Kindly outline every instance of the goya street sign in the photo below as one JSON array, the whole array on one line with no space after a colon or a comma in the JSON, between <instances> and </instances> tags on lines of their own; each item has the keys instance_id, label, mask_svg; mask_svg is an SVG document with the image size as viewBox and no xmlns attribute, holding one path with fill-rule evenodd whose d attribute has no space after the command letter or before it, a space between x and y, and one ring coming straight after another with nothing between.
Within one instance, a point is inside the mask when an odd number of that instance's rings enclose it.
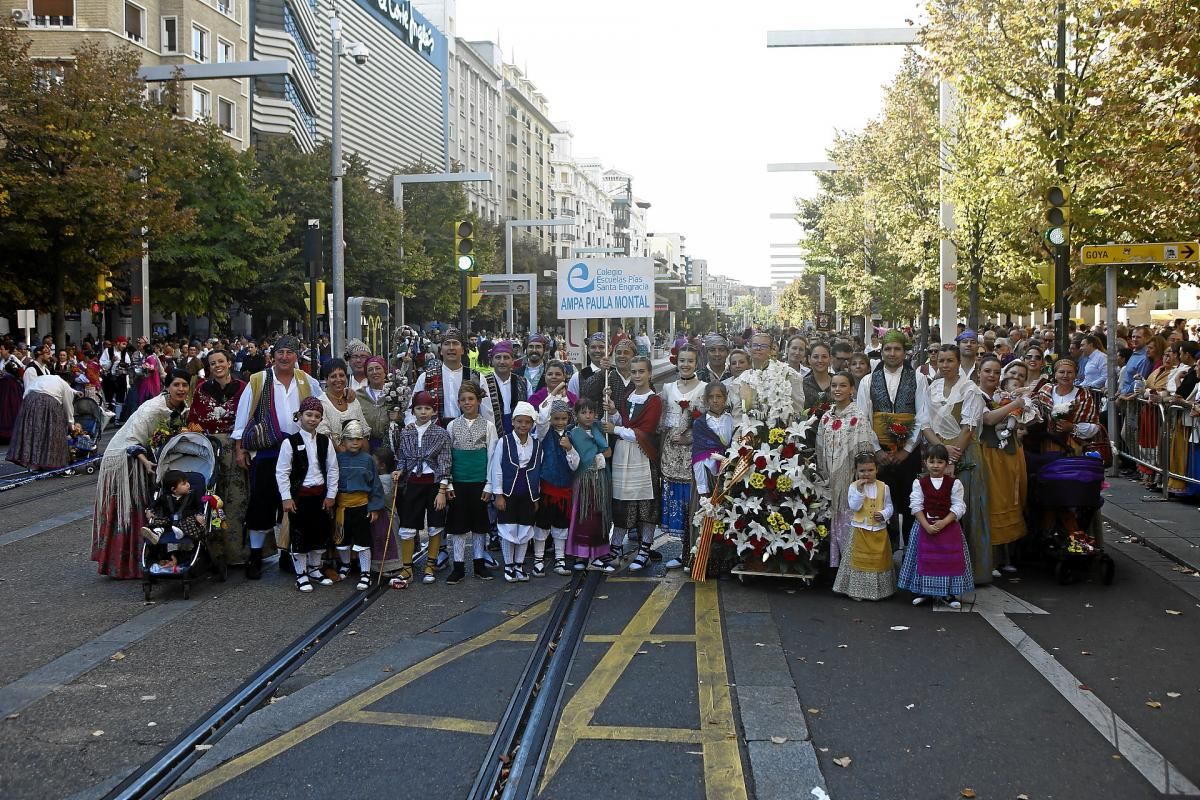
<instances>
[{"instance_id":1,"label":"goya street sign","mask_svg":"<svg viewBox=\"0 0 1200 800\"><path fill-rule=\"evenodd\" d=\"M529 286L527 282L523 281L511 281L497 280L495 281L485 281L481 282L478 288L478 294L486 296L509 295L528 295L529 291Z\"/></svg>"},{"instance_id":2,"label":"goya street sign","mask_svg":"<svg viewBox=\"0 0 1200 800\"><path fill-rule=\"evenodd\" d=\"M1192 241L1188 242L1116 244L1100 245L1088 245L1081 248L1081 264L1088 265L1164 263L1200 262L1200 243Z\"/></svg>"}]
</instances>

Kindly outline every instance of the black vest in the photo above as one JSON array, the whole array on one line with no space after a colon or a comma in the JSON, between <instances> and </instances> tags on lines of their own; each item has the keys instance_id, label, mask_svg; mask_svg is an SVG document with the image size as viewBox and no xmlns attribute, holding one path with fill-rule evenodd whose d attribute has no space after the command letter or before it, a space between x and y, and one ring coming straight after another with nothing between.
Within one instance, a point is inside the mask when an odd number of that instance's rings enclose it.
<instances>
[{"instance_id":1,"label":"black vest","mask_svg":"<svg viewBox=\"0 0 1200 800\"><path fill-rule=\"evenodd\" d=\"M299 431L286 437L292 447L292 459L289 480L293 497L297 495L307 474L308 466L308 449L300 449L304 446L304 442ZM327 457L330 440L325 434L317 433L313 435L316 441L318 460L323 480L327 477Z\"/></svg>"}]
</instances>

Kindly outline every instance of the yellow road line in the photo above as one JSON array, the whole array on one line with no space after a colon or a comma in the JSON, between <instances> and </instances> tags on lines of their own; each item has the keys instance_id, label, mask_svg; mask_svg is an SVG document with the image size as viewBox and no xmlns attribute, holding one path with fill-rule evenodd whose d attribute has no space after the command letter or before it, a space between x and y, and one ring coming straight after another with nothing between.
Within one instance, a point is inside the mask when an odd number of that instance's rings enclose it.
<instances>
[{"instance_id":1,"label":"yellow road line","mask_svg":"<svg viewBox=\"0 0 1200 800\"><path fill-rule=\"evenodd\" d=\"M579 739L619 741L641 741L692 744L699 744L703 742L704 733L697 729L657 727L621 726L587 726L580 732Z\"/></svg>"},{"instance_id":2,"label":"yellow road line","mask_svg":"<svg viewBox=\"0 0 1200 800\"><path fill-rule=\"evenodd\" d=\"M346 722L467 733L490 736L494 733L497 723L488 721L451 717L389 712L378 712L362 710L352 715Z\"/></svg>"},{"instance_id":3,"label":"yellow road line","mask_svg":"<svg viewBox=\"0 0 1200 800\"><path fill-rule=\"evenodd\" d=\"M553 598L547 598L513 618L471 639L449 648L373 686L340 705L289 731L227 762L167 795L167 800L191 800L217 788L339 723L348 721L368 706L439 668L463 656L503 639L547 611Z\"/></svg>"},{"instance_id":4,"label":"yellow road line","mask_svg":"<svg viewBox=\"0 0 1200 800\"><path fill-rule=\"evenodd\" d=\"M658 584L580 687L563 710L546 765L539 792L544 790L589 726L600 705L611 692L645 641L652 637L651 633L684 584L682 580L668 578Z\"/></svg>"},{"instance_id":5,"label":"yellow road line","mask_svg":"<svg viewBox=\"0 0 1200 800\"><path fill-rule=\"evenodd\" d=\"M697 637L693 634L653 634L642 640L652 644L665 643L694 643ZM587 643L613 643L621 640L623 634L592 634L584 636L583 641ZM505 637L504 641L524 643L537 641L538 634L516 633Z\"/></svg>"},{"instance_id":6,"label":"yellow road line","mask_svg":"<svg viewBox=\"0 0 1200 800\"><path fill-rule=\"evenodd\" d=\"M716 582L707 581L695 583L695 629L697 637L696 650L701 729L704 734L703 754L706 797L710 800L744 800L747 794L735 726L726 663Z\"/></svg>"}]
</instances>

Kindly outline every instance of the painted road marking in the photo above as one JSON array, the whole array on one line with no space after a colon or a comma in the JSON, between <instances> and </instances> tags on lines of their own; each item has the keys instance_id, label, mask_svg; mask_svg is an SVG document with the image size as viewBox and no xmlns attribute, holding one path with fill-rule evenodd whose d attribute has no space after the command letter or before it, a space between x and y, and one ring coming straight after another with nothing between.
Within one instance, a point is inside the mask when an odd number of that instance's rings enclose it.
<instances>
[{"instance_id":1,"label":"painted road marking","mask_svg":"<svg viewBox=\"0 0 1200 800\"><path fill-rule=\"evenodd\" d=\"M667 579L638 578L657 585L621 634L596 634L584 636L585 642L611 645L564 711L548 761L543 788L579 741L639 741L699 746L702 752L707 799L745 800L747 794L732 707L716 583L696 584L695 634L655 634L651 633L688 580L681 574ZM168 800L191 800L221 786L341 722L380 725L492 736L498 723L486 720L366 710L373 704L444 665L496 642L535 642L537 635L517 631L548 612L549 598L490 630L418 663L286 733L236 757L167 795ZM590 721L644 643L692 643L696 648L700 729L666 727L592 725Z\"/></svg>"},{"instance_id":2,"label":"painted road marking","mask_svg":"<svg viewBox=\"0 0 1200 800\"><path fill-rule=\"evenodd\" d=\"M971 604L965 603L960 612L971 611L980 615L1040 674L1129 762L1161 793L1171 795L1200 795L1200 790L1144 738L1092 692L1081 688L1082 682L1012 621L1007 614L1048 614L1044 610L994 586L979 588Z\"/></svg>"},{"instance_id":3,"label":"painted road marking","mask_svg":"<svg viewBox=\"0 0 1200 800\"><path fill-rule=\"evenodd\" d=\"M11 544L69 524L91 516L94 509L94 504L88 504L86 507L63 513L19 529L8 532L0 535L0 546Z\"/></svg>"},{"instance_id":4,"label":"painted road marking","mask_svg":"<svg viewBox=\"0 0 1200 800\"><path fill-rule=\"evenodd\" d=\"M343 703L284 734L261 745L201 776L167 795L168 800L190 800L215 789L341 722L351 722L369 706L407 685L445 665L500 640L547 612L552 598L547 598L515 617L473 638L449 648L379 683ZM447 724L471 723L478 725L478 720L458 720Z\"/></svg>"},{"instance_id":5,"label":"painted road marking","mask_svg":"<svg viewBox=\"0 0 1200 800\"><path fill-rule=\"evenodd\" d=\"M614 636L610 647L563 709L539 790L543 792L577 744L582 740L643 741L693 744L702 746L706 797L710 800L740 800L747 795L733 713L716 585L714 581L695 584L695 635L701 729L629 726L599 726L591 724L594 716L646 641L666 641L668 637L651 633L687 581L681 574L660 581L620 635Z\"/></svg>"}]
</instances>

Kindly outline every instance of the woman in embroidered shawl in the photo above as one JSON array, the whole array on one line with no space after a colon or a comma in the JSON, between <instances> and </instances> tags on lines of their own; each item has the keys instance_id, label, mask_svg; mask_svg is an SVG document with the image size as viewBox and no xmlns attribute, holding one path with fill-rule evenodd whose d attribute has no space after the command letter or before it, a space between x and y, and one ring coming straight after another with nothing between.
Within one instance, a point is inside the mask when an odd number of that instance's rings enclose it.
<instances>
[{"instance_id":1,"label":"woman in embroidered shawl","mask_svg":"<svg viewBox=\"0 0 1200 800\"><path fill-rule=\"evenodd\" d=\"M992 560L988 510L987 478L976 434L986 407L985 399L977 384L961 376L959 351L956 345L946 344L941 347L938 356L939 377L932 382L929 388L928 419L924 420L923 435L928 443L945 445L949 455L948 476L958 479L963 486L967 515L958 521L968 542L974 585L990 584L992 577Z\"/></svg>"},{"instance_id":2,"label":"woman in embroidered shawl","mask_svg":"<svg viewBox=\"0 0 1200 800\"><path fill-rule=\"evenodd\" d=\"M1026 392L1012 385L1020 383L1019 379L1012 379L1008 392L1001 387L1001 362L995 355L981 356L978 366L979 385L987 405L979 432L981 450L988 486L988 512L990 537L993 548L993 578L1002 577L998 568L1002 563L1004 572L1015 572L1008 546L1026 535L1025 509L1027 498L1027 475L1024 451L1017 429L1037 419L1037 411L1032 399Z\"/></svg>"},{"instance_id":3,"label":"woman in embroidered shawl","mask_svg":"<svg viewBox=\"0 0 1200 800\"><path fill-rule=\"evenodd\" d=\"M98 573L119 579L141 578L140 559L141 539L138 532L145 524L145 512L153 496L155 486L153 452L175 433L183 430L188 409L186 401L190 387L190 374L182 370L171 373L167 393L143 402L108 444L99 470L92 536L92 560L99 563Z\"/></svg>"},{"instance_id":4,"label":"woman in embroidered shawl","mask_svg":"<svg viewBox=\"0 0 1200 800\"><path fill-rule=\"evenodd\" d=\"M829 388L834 406L822 415L816 436L816 457L818 469L830 489L830 567L838 567L843 554L849 552L851 527L851 515L848 503L848 488L855 479L855 457L859 452L874 451L870 422L852 400L854 379L846 372L838 372L831 376Z\"/></svg>"},{"instance_id":5,"label":"woman in embroidered shawl","mask_svg":"<svg viewBox=\"0 0 1200 800\"><path fill-rule=\"evenodd\" d=\"M345 425L353 419L362 423L365 428L370 428L364 415L361 403L356 393L349 388L350 375L346 362L335 357L327 362L324 369L326 385L321 399L324 410L321 422L316 432L327 434L340 452L346 448L342 443L342 431ZM383 472L386 476L390 481L390 472Z\"/></svg>"}]
</instances>

